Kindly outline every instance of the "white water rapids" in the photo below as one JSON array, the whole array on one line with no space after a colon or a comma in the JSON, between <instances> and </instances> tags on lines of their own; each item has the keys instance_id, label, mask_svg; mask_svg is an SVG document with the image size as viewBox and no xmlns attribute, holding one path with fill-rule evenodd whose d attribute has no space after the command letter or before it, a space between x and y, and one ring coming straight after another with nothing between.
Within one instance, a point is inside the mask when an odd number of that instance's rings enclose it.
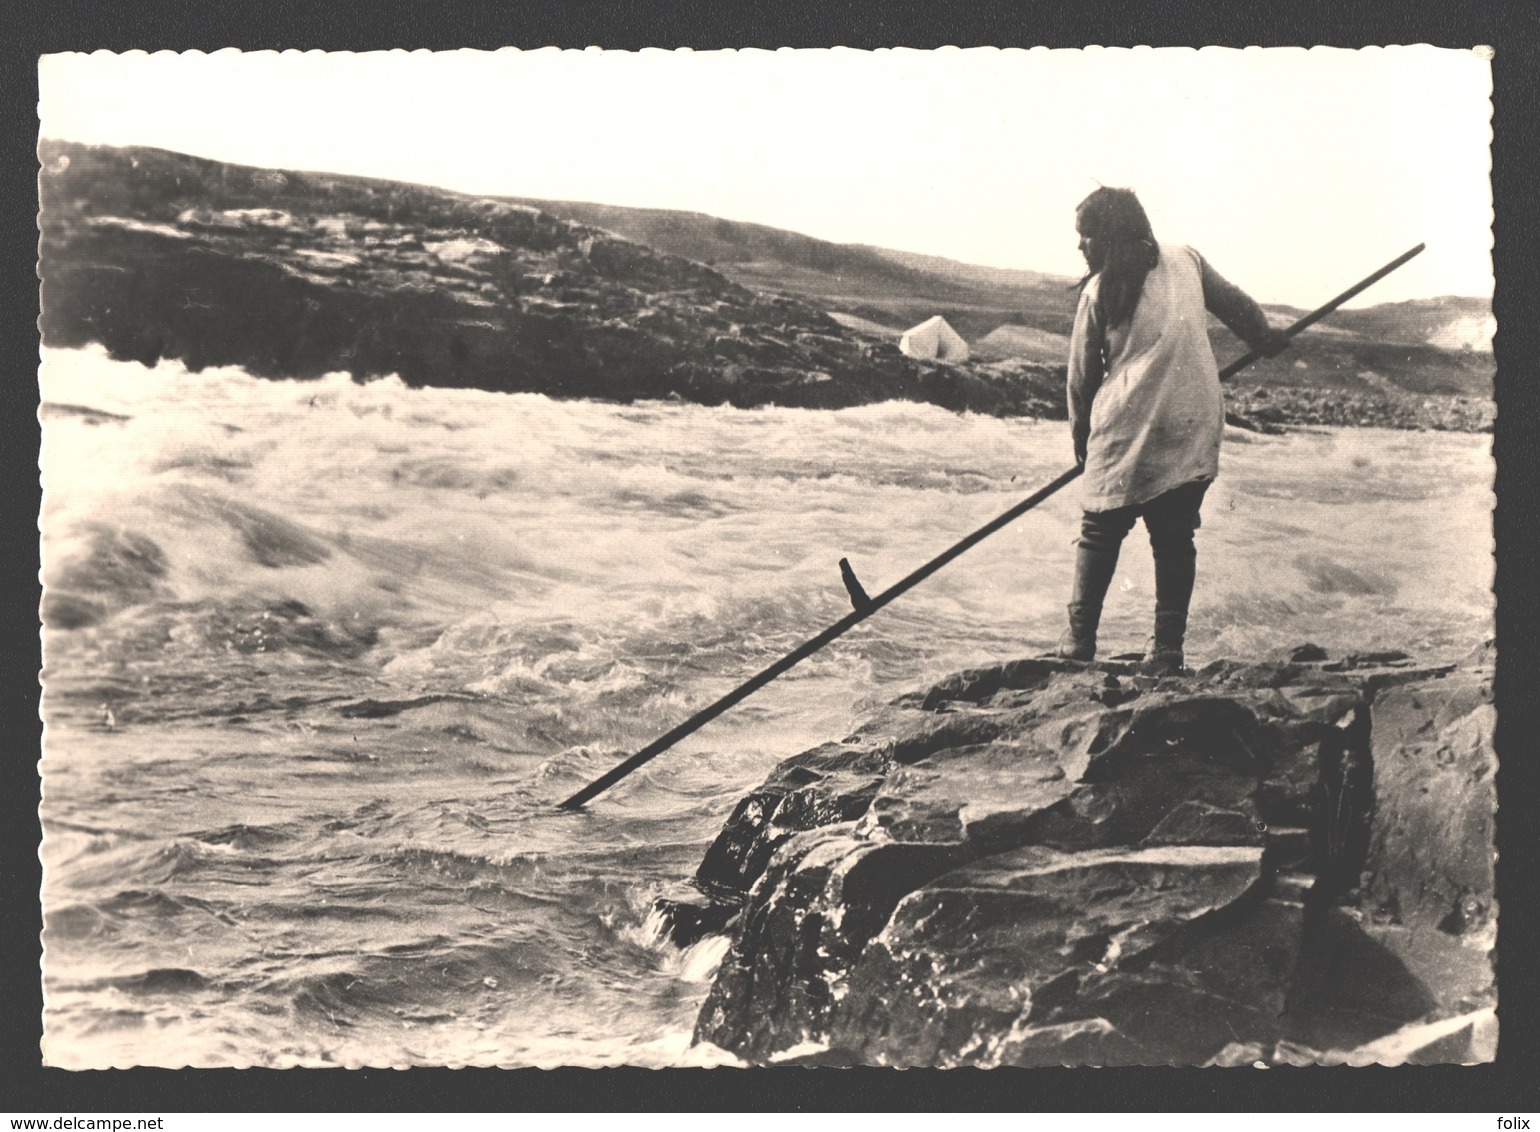
<instances>
[{"instance_id":1,"label":"white water rapids","mask_svg":"<svg viewBox=\"0 0 1540 1132\"><path fill-rule=\"evenodd\" d=\"M851 731L874 704L963 667L1044 651L1061 633L1078 514L1075 484L573 816L552 804L848 611L836 563L845 555L873 595L1065 469L1071 456L1066 424L958 415L906 402L833 412L605 404L351 381L264 382L234 370L145 369L92 351L48 351L44 362L43 541L51 616L45 642L44 856L46 1057L56 1065L688 1064L712 1058L688 1040L723 940L678 953L647 918L659 887L688 876L738 797L784 756ZM1189 663L1312 641L1333 650L1403 649L1425 659L1458 658L1492 632L1492 465L1489 436L1303 428L1281 438L1231 432L1204 513ZM1104 653L1140 649L1153 603L1150 552L1140 529L1127 542L1103 628Z\"/></svg>"}]
</instances>

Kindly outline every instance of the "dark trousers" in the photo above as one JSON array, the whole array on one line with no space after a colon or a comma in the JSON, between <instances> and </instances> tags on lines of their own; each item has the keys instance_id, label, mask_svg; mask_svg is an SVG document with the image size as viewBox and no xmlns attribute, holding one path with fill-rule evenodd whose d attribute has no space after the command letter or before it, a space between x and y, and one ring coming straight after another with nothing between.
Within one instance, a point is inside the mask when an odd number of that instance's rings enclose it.
<instances>
[{"instance_id":1,"label":"dark trousers","mask_svg":"<svg viewBox=\"0 0 1540 1132\"><path fill-rule=\"evenodd\" d=\"M1084 512L1078 548L1074 603L1099 611L1115 571L1122 542L1137 520L1143 518L1154 556L1156 588L1156 614L1181 614L1184 623L1194 584L1196 556L1193 533L1201 524L1200 507L1211 480L1202 480L1185 484L1144 503L1103 512Z\"/></svg>"}]
</instances>

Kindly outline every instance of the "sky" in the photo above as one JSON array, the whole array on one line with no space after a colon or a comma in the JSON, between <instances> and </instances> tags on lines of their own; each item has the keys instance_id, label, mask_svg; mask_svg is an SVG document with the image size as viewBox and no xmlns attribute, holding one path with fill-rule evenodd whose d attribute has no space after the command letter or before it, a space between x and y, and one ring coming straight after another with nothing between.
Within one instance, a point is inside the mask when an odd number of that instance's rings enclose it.
<instances>
[{"instance_id":1,"label":"sky","mask_svg":"<svg viewBox=\"0 0 1540 1132\"><path fill-rule=\"evenodd\" d=\"M1490 52L1422 47L1370 48L991 50L574 51L106 53L51 55L40 60L40 137L100 144L149 145L241 164L395 178L468 192L687 210L783 228L841 243L873 244L987 265L1080 275L1073 206L1100 183L1135 188L1161 241L1194 245L1225 275L1262 300L1312 308L1420 241L1428 250L1362 296L1355 305L1449 294L1491 296Z\"/></svg>"}]
</instances>

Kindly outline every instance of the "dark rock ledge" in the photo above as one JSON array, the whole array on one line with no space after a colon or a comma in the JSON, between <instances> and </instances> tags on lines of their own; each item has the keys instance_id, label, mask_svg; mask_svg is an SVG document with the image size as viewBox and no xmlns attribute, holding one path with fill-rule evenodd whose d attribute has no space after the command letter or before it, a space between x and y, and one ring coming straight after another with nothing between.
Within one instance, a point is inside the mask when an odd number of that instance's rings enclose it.
<instances>
[{"instance_id":1,"label":"dark rock ledge","mask_svg":"<svg viewBox=\"0 0 1540 1132\"><path fill-rule=\"evenodd\" d=\"M1485 646L1459 665L1421 665L1399 652L1331 658L1311 645L1268 662L1217 661L1194 674L1155 680L1125 664L1026 659L961 673L926 691L903 695L853 735L788 759L738 805L687 887L658 901L678 945L727 930L733 941L699 1017L695 1036L753 1062L916 1066L1490 1060L1495 1051L1492 648Z\"/></svg>"}]
</instances>

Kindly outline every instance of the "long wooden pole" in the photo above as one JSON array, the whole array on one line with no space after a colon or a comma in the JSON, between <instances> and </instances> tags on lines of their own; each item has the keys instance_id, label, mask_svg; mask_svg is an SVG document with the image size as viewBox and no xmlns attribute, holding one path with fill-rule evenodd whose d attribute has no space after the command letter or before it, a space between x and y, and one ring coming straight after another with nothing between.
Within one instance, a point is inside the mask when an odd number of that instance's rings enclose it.
<instances>
[{"instance_id":1,"label":"long wooden pole","mask_svg":"<svg viewBox=\"0 0 1540 1132\"><path fill-rule=\"evenodd\" d=\"M1420 243L1313 311L1298 320L1283 332L1291 338L1321 319L1425 250L1426 244ZM1260 351L1252 350L1223 368L1219 374L1220 380L1225 381L1264 356Z\"/></svg>"},{"instance_id":2,"label":"long wooden pole","mask_svg":"<svg viewBox=\"0 0 1540 1132\"><path fill-rule=\"evenodd\" d=\"M560 804L563 809L576 810L630 773L720 715L792 667L818 651L982 541L1050 497L1082 473L1081 465L1068 469L1039 490L968 535L858 608L609 770ZM1292 337L1424 250L1425 245L1420 244L1283 331ZM1221 380L1226 380L1264 355L1254 350L1219 371Z\"/></svg>"},{"instance_id":3,"label":"long wooden pole","mask_svg":"<svg viewBox=\"0 0 1540 1132\"><path fill-rule=\"evenodd\" d=\"M818 651L972 547L1043 501L1081 474L1082 468L1077 465L1007 511L998 516L873 598L864 608L856 610L770 665L730 692L654 741L563 802L561 806L568 809L578 808L632 771L721 714L799 662Z\"/></svg>"}]
</instances>

